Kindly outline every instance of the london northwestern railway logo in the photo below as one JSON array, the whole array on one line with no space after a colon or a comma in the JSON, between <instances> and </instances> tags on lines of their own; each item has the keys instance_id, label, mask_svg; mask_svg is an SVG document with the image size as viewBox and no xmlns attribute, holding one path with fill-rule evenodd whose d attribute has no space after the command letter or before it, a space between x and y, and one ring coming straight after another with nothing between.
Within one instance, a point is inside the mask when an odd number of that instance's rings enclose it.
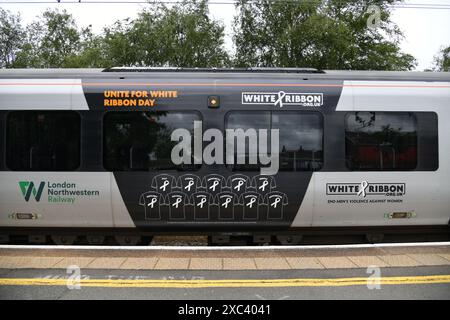
<instances>
[{"instance_id":1,"label":"london northwestern railway logo","mask_svg":"<svg viewBox=\"0 0 450 320\"><path fill-rule=\"evenodd\" d=\"M45 182L40 182L40 184L35 186L34 182L28 181L20 181L19 184L20 189L25 200L28 202L32 194L35 199L38 203L40 201L44 187L45 187Z\"/></svg>"},{"instance_id":2,"label":"london northwestern railway logo","mask_svg":"<svg viewBox=\"0 0 450 320\"><path fill-rule=\"evenodd\" d=\"M361 183L327 183L326 188L327 195L349 195L358 196L364 198L368 196L401 196L405 195L406 191L406 183L370 183L366 181L362 181Z\"/></svg>"},{"instance_id":3,"label":"london northwestern railway logo","mask_svg":"<svg viewBox=\"0 0 450 320\"><path fill-rule=\"evenodd\" d=\"M76 183L65 181L61 182L41 181L39 183L35 183L32 181L19 181L19 187L23 197L24 197L25 201L29 202L30 198L34 198L36 202L45 201L49 203L66 204L74 204L77 199L96 197L100 196L100 190L90 190L79 188Z\"/></svg>"},{"instance_id":4,"label":"london northwestern railway logo","mask_svg":"<svg viewBox=\"0 0 450 320\"><path fill-rule=\"evenodd\" d=\"M281 108L284 106L288 106L315 107L319 107L323 105L323 93L289 93L282 91L277 92L242 92L242 104L247 105L272 105L277 106Z\"/></svg>"}]
</instances>

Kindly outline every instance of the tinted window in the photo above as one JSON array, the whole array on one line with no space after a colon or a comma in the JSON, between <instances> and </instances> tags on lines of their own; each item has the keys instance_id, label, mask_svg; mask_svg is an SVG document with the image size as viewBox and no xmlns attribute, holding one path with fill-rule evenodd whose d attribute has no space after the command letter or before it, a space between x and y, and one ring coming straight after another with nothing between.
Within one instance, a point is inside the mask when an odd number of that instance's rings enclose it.
<instances>
[{"instance_id":1,"label":"tinted window","mask_svg":"<svg viewBox=\"0 0 450 320\"><path fill-rule=\"evenodd\" d=\"M321 169L323 162L323 130L322 119L320 115L316 113L299 113L281 112L279 113L272 113L272 129L279 129L280 143L280 170L291 171L313 171Z\"/></svg>"},{"instance_id":2,"label":"tinted window","mask_svg":"<svg viewBox=\"0 0 450 320\"><path fill-rule=\"evenodd\" d=\"M268 139L267 148L270 153L271 129L279 129L279 151L280 171L310 171L319 170L323 164L323 129L322 118L319 113L307 112L230 112L227 117L226 126L227 129L241 129L245 130L253 128L257 131L260 129L268 129ZM249 152L249 141L247 140L245 152L246 165L236 164L232 166L232 170L259 170L262 165L250 165L248 160L251 156ZM235 163L239 153L235 142Z\"/></svg>"},{"instance_id":3,"label":"tinted window","mask_svg":"<svg viewBox=\"0 0 450 320\"><path fill-rule=\"evenodd\" d=\"M227 116L226 125L226 129L231 129L235 130L240 129L246 131L250 129L255 129L257 133L259 129L270 129L270 123L271 117L270 112L230 112ZM250 141L250 138L246 138L245 143L242 150L238 150L238 144L237 139L234 139L234 165L231 165L230 169L237 171L246 171L259 170L260 166L258 163L251 163L249 159L258 159L258 154L250 151L250 144L256 145L255 141ZM238 157L245 159L245 164L238 164ZM268 150L270 153L270 143L268 143ZM270 142L270 130L269 130L268 139ZM231 141L227 141L229 144Z\"/></svg>"},{"instance_id":4,"label":"tinted window","mask_svg":"<svg viewBox=\"0 0 450 320\"><path fill-rule=\"evenodd\" d=\"M349 113L346 117L346 159L348 168L352 170L364 171L367 170L396 170L400 171L415 170L417 163L417 126L415 116L411 113L366 112Z\"/></svg>"},{"instance_id":5,"label":"tinted window","mask_svg":"<svg viewBox=\"0 0 450 320\"><path fill-rule=\"evenodd\" d=\"M194 121L201 121L200 117L197 113L191 112L108 112L104 118L104 165L107 170L114 171L126 171L133 170L137 171L160 170L192 170L197 168L192 165L175 166L171 160L171 153L172 149L178 142L171 141L171 137L172 131L179 128L183 128L189 130L193 138Z\"/></svg>"},{"instance_id":6,"label":"tinted window","mask_svg":"<svg viewBox=\"0 0 450 320\"><path fill-rule=\"evenodd\" d=\"M32 170L35 171L69 171L74 170L80 166L80 117L76 112L68 111L59 112L51 111L19 111L10 113L7 120L7 165L11 170L22 171Z\"/></svg>"}]
</instances>

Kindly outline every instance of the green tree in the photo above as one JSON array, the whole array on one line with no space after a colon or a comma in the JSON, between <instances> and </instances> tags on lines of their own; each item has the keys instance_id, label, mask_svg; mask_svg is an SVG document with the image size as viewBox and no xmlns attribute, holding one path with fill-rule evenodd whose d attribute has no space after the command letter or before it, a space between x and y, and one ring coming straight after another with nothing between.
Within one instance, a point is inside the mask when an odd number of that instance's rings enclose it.
<instances>
[{"instance_id":1,"label":"green tree","mask_svg":"<svg viewBox=\"0 0 450 320\"><path fill-rule=\"evenodd\" d=\"M73 60L73 57L79 54L81 47L81 36L77 26L73 17L64 10L61 12L57 10L48 10L43 13L39 21L32 22L27 28L27 36L25 41L14 65L16 67L53 68L59 68L68 67Z\"/></svg>"},{"instance_id":2,"label":"green tree","mask_svg":"<svg viewBox=\"0 0 450 320\"><path fill-rule=\"evenodd\" d=\"M21 22L20 16L12 14L10 11L6 11L0 8L0 68L6 68L11 67L23 43L24 31Z\"/></svg>"},{"instance_id":3,"label":"green tree","mask_svg":"<svg viewBox=\"0 0 450 320\"><path fill-rule=\"evenodd\" d=\"M108 60L106 50L105 39L103 35L95 35L92 31L91 25L81 30L80 35L80 46L79 53L70 55L66 58L64 62L64 66L70 68L102 68L111 67L112 65L111 61Z\"/></svg>"},{"instance_id":4,"label":"green tree","mask_svg":"<svg viewBox=\"0 0 450 320\"><path fill-rule=\"evenodd\" d=\"M139 14L137 19L130 21L116 22L113 27L106 29L104 39L108 56L113 65L128 66L163 66L186 67L220 67L226 65L229 61L228 55L223 46L224 42L224 26L217 21L211 20L208 15L208 9L207 0L186 0L181 3L174 5L170 8L163 4L155 4L151 8Z\"/></svg>"},{"instance_id":5,"label":"green tree","mask_svg":"<svg viewBox=\"0 0 450 320\"><path fill-rule=\"evenodd\" d=\"M308 1L294 0L285 1L281 0L239 0L237 4L238 13L235 18L234 41L236 48L235 64L241 67L256 66L279 67L312 67L320 69L388 70L411 70L416 64L414 57L401 52L398 43L402 36L401 30L390 20L390 12L388 6L398 0L369 0L364 2L349 0L312 0ZM374 20L378 25L374 28L368 28L368 22L376 16L369 9L371 5L376 5L379 10L379 14Z\"/></svg>"},{"instance_id":6,"label":"green tree","mask_svg":"<svg viewBox=\"0 0 450 320\"><path fill-rule=\"evenodd\" d=\"M80 49L80 33L73 17L64 10L62 12L56 11L47 11L43 13L44 33L41 44L41 53L45 68L46 67L65 67L67 58L78 53Z\"/></svg>"},{"instance_id":7,"label":"green tree","mask_svg":"<svg viewBox=\"0 0 450 320\"><path fill-rule=\"evenodd\" d=\"M42 58L40 54L41 45L41 41L43 33L43 25L37 22L33 22L26 27L25 36L19 52L18 52L14 61L12 65L15 68L38 68L42 66Z\"/></svg>"},{"instance_id":8,"label":"green tree","mask_svg":"<svg viewBox=\"0 0 450 320\"><path fill-rule=\"evenodd\" d=\"M116 21L113 26L104 29L103 41L105 46L106 56L111 66L134 66L139 65L137 56L137 52L139 50L139 41L131 31L135 22L128 19L121 21Z\"/></svg>"},{"instance_id":9,"label":"green tree","mask_svg":"<svg viewBox=\"0 0 450 320\"><path fill-rule=\"evenodd\" d=\"M436 71L442 71L449 72L450 70L450 46L445 47L447 48L443 47L440 51L434 58L434 65L433 70Z\"/></svg>"}]
</instances>

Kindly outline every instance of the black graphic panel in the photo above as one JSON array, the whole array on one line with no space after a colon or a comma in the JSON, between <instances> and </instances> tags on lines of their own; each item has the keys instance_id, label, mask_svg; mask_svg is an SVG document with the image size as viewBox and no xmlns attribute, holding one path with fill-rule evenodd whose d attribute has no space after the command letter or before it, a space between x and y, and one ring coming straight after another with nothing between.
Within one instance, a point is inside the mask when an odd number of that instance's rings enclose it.
<instances>
[{"instance_id":1,"label":"black graphic panel","mask_svg":"<svg viewBox=\"0 0 450 320\"><path fill-rule=\"evenodd\" d=\"M281 228L290 226L298 211L311 178L312 172L280 172L275 176L261 176L257 174L240 174L244 180L249 181L247 191L239 195L232 191L227 182L235 174L225 175L214 174L206 175L182 174L184 173L157 174L138 172L118 172L114 174L123 200L129 213L138 228L161 229L199 227L194 222L201 222L201 228L221 228L225 226L234 230L242 228ZM197 188L197 192L191 194L182 191L180 180L183 176L191 178L184 181L204 182L207 187L215 186L215 190L208 192L204 185ZM258 189L258 185L270 187L270 192L264 193L266 189ZM166 194L162 193L156 190L165 185ZM268 184L261 182L260 177L268 178Z\"/></svg>"}]
</instances>

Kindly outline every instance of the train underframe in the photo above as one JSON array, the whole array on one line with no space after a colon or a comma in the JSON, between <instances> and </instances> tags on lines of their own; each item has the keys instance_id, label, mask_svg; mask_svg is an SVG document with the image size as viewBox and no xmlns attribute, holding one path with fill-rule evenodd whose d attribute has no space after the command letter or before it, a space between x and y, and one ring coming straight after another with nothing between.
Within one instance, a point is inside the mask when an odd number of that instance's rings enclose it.
<instances>
[{"instance_id":1,"label":"train underframe","mask_svg":"<svg viewBox=\"0 0 450 320\"><path fill-rule=\"evenodd\" d=\"M69 245L118 245L122 246L145 245L152 245L152 239L157 236L174 237L188 237L185 244L189 245L189 237L207 237L207 245L319 245L342 244L387 243L412 242L450 241L450 225L444 226L416 226L376 227L322 227L250 230L223 230L219 229L211 230L153 230L133 228L129 229L103 228L26 228L6 227L0 228L0 244L23 244L40 245L44 244Z\"/></svg>"}]
</instances>

